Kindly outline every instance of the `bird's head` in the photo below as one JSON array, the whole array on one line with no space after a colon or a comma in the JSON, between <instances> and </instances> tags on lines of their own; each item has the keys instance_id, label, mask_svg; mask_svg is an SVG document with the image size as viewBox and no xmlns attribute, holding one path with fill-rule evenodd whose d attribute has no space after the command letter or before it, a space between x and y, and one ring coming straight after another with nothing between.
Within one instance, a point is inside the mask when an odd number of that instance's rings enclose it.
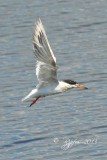
<instances>
[{"instance_id":1,"label":"bird's head","mask_svg":"<svg viewBox=\"0 0 107 160\"><path fill-rule=\"evenodd\" d=\"M77 81L69 80L62 80L66 83L69 84L69 88L78 88L89 89L87 87L83 85L76 82Z\"/></svg>"}]
</instances>

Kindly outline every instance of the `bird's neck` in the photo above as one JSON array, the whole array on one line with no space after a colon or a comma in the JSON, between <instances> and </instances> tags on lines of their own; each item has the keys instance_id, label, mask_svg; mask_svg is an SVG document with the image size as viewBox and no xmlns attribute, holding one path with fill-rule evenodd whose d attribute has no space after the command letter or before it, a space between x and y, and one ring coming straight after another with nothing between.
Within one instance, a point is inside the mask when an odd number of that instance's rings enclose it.
<instances>
[{"instance_id":1,"label":"bird's neck","mask_svg":"<svg viewBox=\"0 0 107 160\"><path fill-rule=\"evenodd\" d=\"M63 81L59 81L59 89L60 87L62 91L65 91L71 88L74 88L69 84L67 83L62 80Z\"/></svg>"}]
</instances>

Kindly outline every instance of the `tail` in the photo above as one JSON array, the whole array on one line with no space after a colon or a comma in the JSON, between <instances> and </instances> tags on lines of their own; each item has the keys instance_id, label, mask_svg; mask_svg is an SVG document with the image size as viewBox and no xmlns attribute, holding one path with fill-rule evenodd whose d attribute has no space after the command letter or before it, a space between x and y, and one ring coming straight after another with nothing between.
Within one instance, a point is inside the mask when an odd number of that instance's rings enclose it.
<instances>
[{"instance_id":1,"label":"tail","mask_svg":"<svg viewBox=\"0 0 107 160\"><path fill-rule=\"evenodd\" d=\"M34 100L35 100L35 99L37 96L37 89L33 89L26 97L22 98L22 100L20 101L25 102L30 102Z\"/></svg>"},{"instance_id":2,"label":"tail","mask_svg":"<svg viewBox=\"0 0 107 160\"><path fill-rule=\"evenodd\" d=\"M22 102L28 102L32 100L27 96L21 99Z\"/></svg>"}]
</instances>

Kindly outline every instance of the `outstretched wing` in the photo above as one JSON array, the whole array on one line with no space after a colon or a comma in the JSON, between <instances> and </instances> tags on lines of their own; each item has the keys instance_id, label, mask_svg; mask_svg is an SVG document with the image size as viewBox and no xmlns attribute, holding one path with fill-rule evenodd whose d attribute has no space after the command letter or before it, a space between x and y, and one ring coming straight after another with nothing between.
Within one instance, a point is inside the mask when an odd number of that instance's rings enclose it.
<instances>
[{"instance_id":1,"label":"outstretched wing","mask_svg":"<svg viewBox=\"0 0 107 160\"><path fill-rule=\"evenodd\" d=\"M57 74L56 59L49 44L44 28L40 19L35 23L35 26L33 36L33 46L34 52L36 59L36 74L39 82L48 82L53 80L57 80Z\"/></svg>"}]
</instances>

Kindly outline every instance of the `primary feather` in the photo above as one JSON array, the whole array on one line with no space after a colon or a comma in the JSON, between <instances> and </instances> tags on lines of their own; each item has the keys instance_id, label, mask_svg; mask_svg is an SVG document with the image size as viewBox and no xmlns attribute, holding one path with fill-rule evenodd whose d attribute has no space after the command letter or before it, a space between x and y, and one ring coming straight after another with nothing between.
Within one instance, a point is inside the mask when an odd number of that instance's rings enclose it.
<instances>
[{"instance_id":1,"label":"primary feather","mask_svg":"<svg viewBox=\"0 0 107 160\"><path fill-rule=\"evenodd\" d=\"M53 53L48 40L43 26L41 20L39 19L35 25L33 36L33 45L34 53L36 57L36 74L39 82L47 82L53 80L57 80L57 74L56 59Z\"/></svg>"}]
</instances>

